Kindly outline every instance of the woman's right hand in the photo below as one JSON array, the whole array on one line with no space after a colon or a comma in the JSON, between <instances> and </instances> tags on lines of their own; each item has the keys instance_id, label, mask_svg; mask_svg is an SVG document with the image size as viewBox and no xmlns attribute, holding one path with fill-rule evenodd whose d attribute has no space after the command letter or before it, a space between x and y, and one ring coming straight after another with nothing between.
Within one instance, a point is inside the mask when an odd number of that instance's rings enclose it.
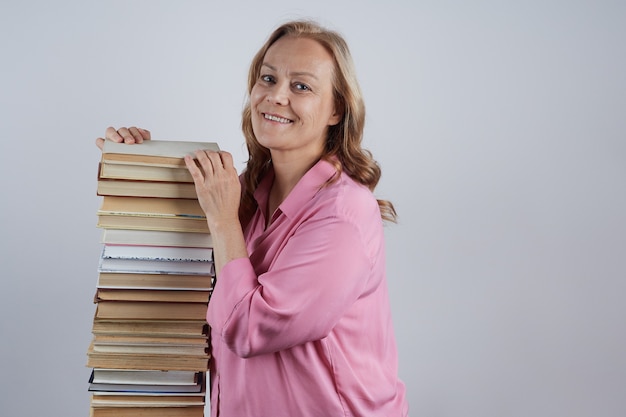
<instances>
[{"instance_id":1,"label":"woman's right hand","mask_svg":"<svg viewBox=\"0 0 626 417\"><path fill-rule=\"evenodd\" d=\"M96 138L96 146L102 150L106 140L111 140L115 142L128 144L141 143L145 140L150 140L151 136L150 131L142 128L134 127L127 128L123 127L117 129L113 127L108 127L105 132L105 138Z\"/></svg>"}]
</instances>

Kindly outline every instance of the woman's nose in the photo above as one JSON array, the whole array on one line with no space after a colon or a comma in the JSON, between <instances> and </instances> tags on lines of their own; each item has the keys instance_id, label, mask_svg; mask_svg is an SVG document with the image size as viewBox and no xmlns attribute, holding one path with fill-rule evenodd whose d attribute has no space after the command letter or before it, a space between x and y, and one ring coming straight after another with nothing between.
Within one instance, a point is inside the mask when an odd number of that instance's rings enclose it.
<instances>
[{"instance_id":1,"label":"woman's nose","mask_svg":"<svg viewBox=\"0 0 626 417\"><path fill-rule=\"evenodd\" d=\"M278 105L287 105L289 102L289 87L287 83L276 83L272 89L268 92L267 98L268 102Z\"/></svg>"}]
</instances>

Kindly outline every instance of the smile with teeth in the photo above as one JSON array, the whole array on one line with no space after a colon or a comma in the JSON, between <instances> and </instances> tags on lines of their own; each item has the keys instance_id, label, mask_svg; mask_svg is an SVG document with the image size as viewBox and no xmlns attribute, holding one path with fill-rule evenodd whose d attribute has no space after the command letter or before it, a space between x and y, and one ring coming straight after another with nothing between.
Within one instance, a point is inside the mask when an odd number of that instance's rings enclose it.
<instances>
[{"instance_id":1,"label":"smile with teeth","mask_svg":"<svg viewBox=\"0 0 626 417\"><path fill-rule=\"evenodd\" d=\"M263 115L265 119L277 122L284 124L288 124L293 122L292 120L269 114L263 113Z\"/></svg>"}]
</instances>

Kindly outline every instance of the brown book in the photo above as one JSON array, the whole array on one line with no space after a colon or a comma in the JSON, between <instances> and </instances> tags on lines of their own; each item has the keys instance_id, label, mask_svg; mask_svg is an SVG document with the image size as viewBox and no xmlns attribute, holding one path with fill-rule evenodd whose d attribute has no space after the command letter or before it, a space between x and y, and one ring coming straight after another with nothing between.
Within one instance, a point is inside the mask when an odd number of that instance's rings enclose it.
<instances>
[{"instance_id":1,"label":"brown book","mask_svg":"<svg viewBox=\"0 0 626 417\"><path fill-rule=\"evenodd\" d=\"M209 295L209 291L196 291L174 290L130 289L112 289L98 288L95 297L95 302L108 301L148 301L159 302L208 303Z\"/></svg>"},{"instance_id":2,"label":"brown book","mask_svg":"<svg viewBox=\"0 0 626 417\"><path fill-rule=\"evenodd\" d=\"M187 356L200 356L208 354L208 345L188 344L160 343L162 344L150 343L145 344L135 343L126 344L118 343L99 343L94 340L93 345L93 353L116 354L139 355L164 355Z\"/></svg>"},{"instance_id":3,"label":"brown book","mask_svg":"<svg viewBox=\"0 0 626 417\"><path fill-rule=\"evenodd\" d=\"M138 181L118 179L110 179L99 177L97 183L97 195L102 196L125 196L146 197L169 198L197 199L197 195L194 183L184 182L146 181Z\"/></svg>"},{"instance_id":4,"label":"brown book","mask_svg":"<svg viewBox=\"0 0 626 417\"><path fill-rule=\"evenodd\" d=\"M169 231L209 233L205 215L197 200L185 199L169 199L136 197L104 196L101 206L97 213L98 217L98 227L105 228L122 229L157 230Z\"/></svg>"},{"instance_id":5,"label":"brown book","mask_svg":"<svg viewBox=\"0 0 626 417\"><path fill-rule=\"evenodd\" d=\"M123 335L177 337L181 337L208 336L208 325L205 318L201 320L159 320L151 319L139 320L117 319L101 319L96 317L93 322L92 331L94 335Z\"/></svg>"},{"instance_id":6,"label":"brown book","mask_svg":"<svg viewBox=\"0 0 626 417\"><path fill-rule=\"evenodd\" d=\"M96 334L93 339L94 343L107 344L105 343L114 344L165 344L169 343L176 344L182 344L208 346L208 339L206 335L190 336L186 337L178 336L169 336L167 335L159 336L127 335L121 334Z\"/></svg>"},{"instance_id":7,"label":"brown book","mask_svg":"<svg viewBox=\"0 0 626 417\"><path fill-rule=\"evenodd\" d=\"M112 153L104 151L102 154L101 161L104 162L122 164L145 165L150 165L173 168L187 168L183 158L179 157L134 154ZM162 145L168 141L153 141L145 147L139 148L144 150L148 149L151 145ZM120 147L119 151L124 151L129 149ZM180 142L170 142L178 144ZM110 146L106 149L110 151Z\"/></svg>"},{"instance_id":8,"label":"brown book","mask_svg":"<svg viewBox=\"0 0 626 417\"><path fill-rule=\"evenodd\" d=\"M135 245L150 246L187 247L212 248L213 246L212 236L208 233L191 233L167 231L143 230L117 229L103 229L101 241L105 244Z\"/></svg>"},{"instance_id":9,"label":"brown book","mask_svg":"<svg viewBox=\"0 0 626 417\"><path fill-rule=\"evenodd\" d=\"M146 407L102 407L92 405L90 409L90 417L204 417L204 406L183 406L161 407L148 406Z\"/></svg>"},{"instance_id":10,"label":"brown book","mask_svg":"<svg viewBox=\"0 0 626 417\"><path fill-rule=\"evenodd\" d=\"M96 408L115 407L163 407L186 406L205 406L205 392L195 393L179 393L173 394L157 393L158 395L147 393L143 395L133 394L94 392L91 398L91 405Z\"/></svg>"},{"instance_id":11,"label":"brown book","mask_svg":"<svg viewBox=\"0 0 626 417\"><path fill-rule=\"evenodd\" d=\"M172 231L189 232L208 233L208 227L205 220L193 219L185 219L181 217L143 217L123 215L118 215L114 216L100 216L98 222L97 226L101 228L124 228L140 230L153 230Z\"/></svg>"},{"instance_id":12,"label":"brown book","mask_svg":"<svg viewBox=\"0 0 626 417\"><path fill-rule=\"evenodd\" d=\"M210 357L208 353L198 355L186 354L161 354L119 353L99 352L95 351L93 343L89 347L87 354L87 367L95 368L116 369L155 370L176 370L207 371Z\"/></svg>"},{"instance_id":13,"label":"brown book","mask_svg":"<svg viewBox=\"0 0 626 417\"><path fill-rule=\"evenodd\" d=\"M101 162L99 174L100 178L117 179L138 180L189 183L193 183L193 179L187 168L173 168L145 165L140 165L121 163L113 163Z\"/></svg>"},{"instance_id":14,"label":"brown book","mask_svg":"<svg viewBox=\"0 0 626 417\"><path fill-rule=\"evenodd\" d=\"M164 320L199 320L206 318L207 308L207 303L158 302L109 301L99 301L97 305L95 316L96 319L116 319L139 320L143 319Z\"/></svg>"},{"instance_id":15,"label":"brown book","mask_svg":"<svg viewBox=\"0 0 626 417\"><path fill-rule=\"evenodd\" d=\"M168 274L146 273L148 274L138 273L99 272L97 287L101 289L144 289L167 290L182 290L209 291L212 285L212 277L205 275L184 275Z\"/></svg>"},{"instance_id":16,"label":"brown book","mask_svg":"<svg viewBox=\"0 0 626 417\"><path fill-rule=\"evenodd\" d=\"M158 216L172 217L181 216L185 218L205 218L205 214L197 200L183 199L170 199L112 196L103 196L101 207L97 212L107 215L125 215L129 214L135 216Z\"/></svg>"}]
</instances>

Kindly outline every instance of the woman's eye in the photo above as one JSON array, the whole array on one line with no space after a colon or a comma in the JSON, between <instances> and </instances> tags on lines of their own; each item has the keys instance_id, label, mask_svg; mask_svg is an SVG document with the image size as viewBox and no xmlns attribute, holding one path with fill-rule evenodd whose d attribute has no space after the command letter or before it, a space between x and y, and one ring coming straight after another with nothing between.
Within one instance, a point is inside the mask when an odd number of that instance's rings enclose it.
<instances>
[{"instance_id":1,"label":"woman's eye","mask_svg":"<svg viewBox=\"0 0 626 417\"><path fill-rule=\"evenodd\" d=\"M296 90L301 91L307 91L311 89L305 84L300 83L296 83L294 86Z\"/></svg>"},{"instance_id":2,"label":"woman's eye","mask_svg":"<svg viewBox=\"0 0 626 417\"><path fill-rule=\"evenodd\" d=\"M270 75L263 75L259 78L264 82L270 83L274 81L274 78Z\"/></svg>"}]
</instances>

